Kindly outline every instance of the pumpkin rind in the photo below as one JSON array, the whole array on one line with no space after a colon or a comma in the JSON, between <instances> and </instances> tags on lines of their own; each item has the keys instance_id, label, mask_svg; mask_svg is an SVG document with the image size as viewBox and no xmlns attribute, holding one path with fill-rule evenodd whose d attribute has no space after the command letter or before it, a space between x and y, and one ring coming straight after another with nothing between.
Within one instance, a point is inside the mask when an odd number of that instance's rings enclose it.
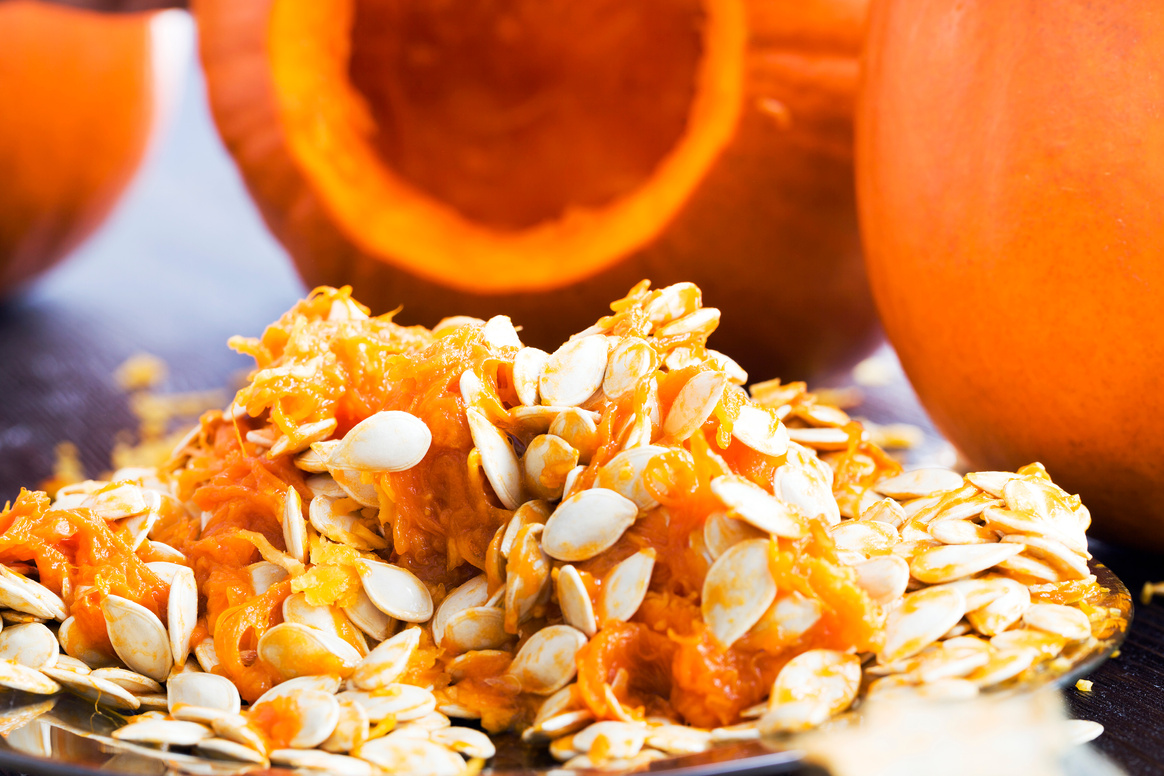
<instances>
[{"instance_id":1,"label":"pumpkin rind","mask_svg":"<svg viewBox=\"0 0 1164 776\"><path fill-rule=\"evenodd\" d=\"M820 0L807 4L726 1L718 5L739 8L747 34L738 118L686 197L659 229L598 258L592 269L542 273L526 286L501 288L473 272L455 281L429 276L396 254L368 244L371 238L335 213L333 191L306 169L295 146L301 127L288 128L272 68L271 19L278 2L231 3L226 0L199 0L195 4L212 107L219 128L269 226L288 249L308 285L351 283L359 296L381 310L404 304L400 320L433 323L452 309L485 317L504 311L522 325L530 345L554 343L603 312L605 304L648 275L660 283L693 280L705 290L705 303L736 310L711 343L736 355L757 374L817 374L859 356L876 340L874 315L861 268L852 185L851 120L865 2L857 0ZM558 256L548 249L546 267Z\"/></svg>"},{"instance_id":2,"label":"pumpkin rind","mask_svg":"<svg viewBox=\"0 0 1164 776\"><path fill-rule=\"evenodd\" d=\"M1164 397L1155 387L1164 368L1164 341L1159 334L1164 313L1164 222L1158 195L1164 185L1164 18L1153 1L1083 4L1061 0L1022 0L1010 3L889 0L872 13L858 131L858 186L870 281L886 329L917 392L939 428L956 444L971 468L1011 469L1038 459L1065 490L1080 494L1095 518L1097 535L1164 549Z\"/></svg>"},{"instance_id":3,"label":"pumpkin rind","mask_svg":"<svg viewBox=\"0 0 1164 776\"><path fill-rule=\"evenodd\" d=\"M157 14L112 15L27 0L0 2L0 91L6 107L0 119L0 293L6 293L63 258L102 222L132 177L144 153L154 120L154 81L151 69L151 24Z\"/></svg>"}]
</instances>

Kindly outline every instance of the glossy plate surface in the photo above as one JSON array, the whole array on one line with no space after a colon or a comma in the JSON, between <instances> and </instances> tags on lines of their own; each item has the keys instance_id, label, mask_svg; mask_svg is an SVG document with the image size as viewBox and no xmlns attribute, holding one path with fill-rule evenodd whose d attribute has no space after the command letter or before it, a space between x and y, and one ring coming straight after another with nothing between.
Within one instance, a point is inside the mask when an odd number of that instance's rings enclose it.
<instances>
[{"instance_id":1,"label":"glossy plate surface","mask_svg":"<svg viewBox=\"0 0 1164 776\"><path fill-rule=\"evenodd\" d=\"M0 693L0 770L43 776L91 773L133 775L179 772L223 776L241 773L251 767L193 756L180 751L167 752L117 741L108 736L123 720L117 715L67 693L47 698L8 690ZM1025 682L999 692L1027 692L1044 685L1068 686L1097 667L1122 643L1132 618L1132 601L1128 590L1108 568L1095 563L1091 564L1099 582L1107 591L1102 604L1108 608L1111 617L1094 629L1096 641L1063 653L1068 662L1053 670L1049 665ZM720 745L705 753L656 761L645 770L675 776L712 776L716 774L755 776L794 771L802 759L788 741L747 741ZM547 773L558 766L544 749L526 746L513 736L498 737L498 753L484 773L518 775Z\"/></svg>"}]
</instances>

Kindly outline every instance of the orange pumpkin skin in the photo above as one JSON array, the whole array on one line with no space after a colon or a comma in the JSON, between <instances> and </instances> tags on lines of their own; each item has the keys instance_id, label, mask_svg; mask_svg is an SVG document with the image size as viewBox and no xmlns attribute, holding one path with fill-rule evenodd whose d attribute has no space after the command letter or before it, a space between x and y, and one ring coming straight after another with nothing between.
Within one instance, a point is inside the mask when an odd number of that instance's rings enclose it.
<instances>
[{"instance_id":1,"label":"orange pumpkin skin","mask_svg":"<svg viewBox=\"0 0 1164 776\"><path fill-rule=\"evenodd\" d=\"M815 376L857 359L878 340L876 318L862 269L852 176L852 117L866 0L727 1L743 9L747 30L740 115L725 146L677 213L640 247L612 257L607 265L583 276L503 289L474 288L482 273L440 279L419 272L398 256L368 248L361 235L343 227L291 146L272 71L268 32L278 0L196 0L194 7L200 27L201 53L216 123L269 227L290 253L308 286L352 284L358 297L379 311L404 305L398 321L431 324L453 312L485 317L506 313L522 326L526 343L548 347L604 314L608 302L648 276L657 286L690 279L704 288L704 303L727 311L711 344L741 361L756 376ZM545 263L569 262L557 255L545 255Z\"/></svg>"},{"instance_id":2,"label":"orange pumpkin skin","mask_svg":"<svg viewBox=\"0 0 1164 776\"><path fill-rule=\"evenodd\" d=\"M1164 17L1157 2L1082 3L1071 0L1020 0L997 4L978 0L889 0L873 7L858 116L858 193L870 281L884 325L924 406L972 467L1008 470L1040 460L1059 484L1082 497L1094 516L1097 535L1164 549L1164 395L1157 388L1164 369L1164 224L1159 201L1164 185Z\"/></svg>"},{"instance_id":3,"label":"orange pumpkin skin","mask_svg":"<svg viewBox=\"0 0 1164 776\"><path fill-rule=\"evenodd\" d=\"M64 257L101 223L134 173L144 153L153 118L150 39L152 14L113 15L27 0L0 3L0 89L5 108L0 117L0 293L6 293Z\"/></svg>"}]
</instances>

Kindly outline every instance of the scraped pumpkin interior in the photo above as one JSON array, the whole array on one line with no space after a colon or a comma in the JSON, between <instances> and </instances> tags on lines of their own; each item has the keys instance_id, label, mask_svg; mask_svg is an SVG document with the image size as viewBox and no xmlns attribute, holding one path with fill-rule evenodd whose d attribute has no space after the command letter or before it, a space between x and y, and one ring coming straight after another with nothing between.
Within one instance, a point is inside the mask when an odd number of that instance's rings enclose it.
<instances>
[{"instance_id":1,"label":"scraped pumpkin interior","mask_svg":"<svg viewBox=\"0 0 1164 776\"><path fill-rule=\"evenodd\" d=\"M698 1L633 3L528 1L510 4L499 14L494 2L434 3L394 0L356 0L348 71L352 84L364 99L375 125L371 139L383 164L432 198L445 203L469 220L501 230L518 230L561 217L570 209L600 207L631 194L652 174L686 129L701 49L702 10Z\"/></svg>"},{"instance_id":2,"label":"scraped pumpkin interior","mask_svg":"<svg viewBox=\"0 0 1164 776\"><path fill-rule=\"evenodd\" d=\"M535 290L590 276L655 238L686 201L733 134L740 113L745 37L742 10L737 0L635 3L515 3L502 12L486 1L466 4L355 0L326 11L308 0L280 0L272 9L268 39L271 70L284 133L296 157L333 214L362 245L420 275L480 291Z\"/></svg>"}]
</instances>

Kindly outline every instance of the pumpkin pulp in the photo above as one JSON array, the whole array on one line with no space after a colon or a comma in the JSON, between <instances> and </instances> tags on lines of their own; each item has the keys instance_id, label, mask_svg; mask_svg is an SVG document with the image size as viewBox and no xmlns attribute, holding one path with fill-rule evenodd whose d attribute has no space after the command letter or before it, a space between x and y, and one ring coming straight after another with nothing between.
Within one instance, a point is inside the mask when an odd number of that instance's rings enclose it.
<instances>
[{"instance_id":1,"label":"pumpkin pulp","mask_svg":"<svg viewBox=\"0 0 1164 776\"><path fill-rule=\"evenodd\" d=\"M482 1L471 5L352 0L324 7L309 0L275 0L269 22L269 58L282 126L294 153L333 212L366 247L432 279L479 291L538 290L594 274L654 238L678 211L732 135L739 117L746 34L740 0L672 3L519 3L502 15Z\"/></svg>"}]
</instances>

